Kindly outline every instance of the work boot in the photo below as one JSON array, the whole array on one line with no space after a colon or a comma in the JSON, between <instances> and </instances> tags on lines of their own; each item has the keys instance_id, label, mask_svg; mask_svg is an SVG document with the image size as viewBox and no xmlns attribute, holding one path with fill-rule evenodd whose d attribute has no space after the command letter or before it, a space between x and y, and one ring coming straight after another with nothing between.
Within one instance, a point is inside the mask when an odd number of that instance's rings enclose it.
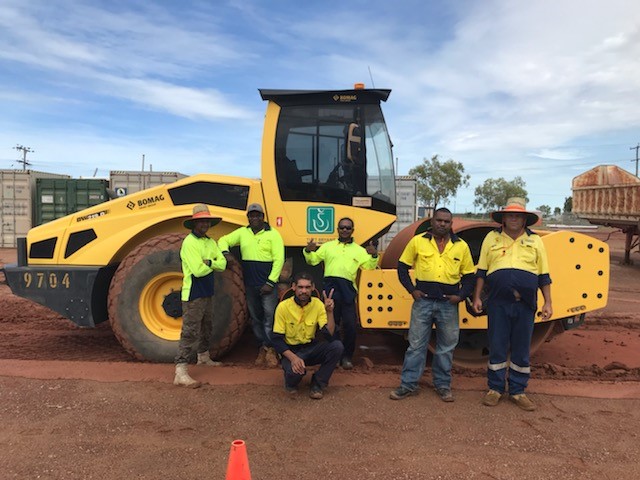
<instances>
[{"instance_id":1,"label":"work boot","mask_svg":"<svg viewBox=\"0 0 640 480\"><path fill-rule=\"evenodd\" d=\"M323 398L323 390L321 386L313 384L311 387L309 395L310 398L318 400Z\"/></svg>"},{"instance_id":2,"label":"work boot","mask_svg":"<svg viewBox=\"0 0 640 480\"><path fill-rule=\"evenodd\" d=\"M418 390L411 390L405 387L401 386L396 389L390 393L389 398L393 400L401 400L406 398L410 396L418 395Z\"/></svg>"},{"instance_id":3,"label":"work boot","mask_svg":"<svg viewBox=\"0 0 640 480\"><path fill-rule=\"evenodd\" d=\"M500 392L490 389L487 393L483 399L482 403L487 406L496 406L499 402L502 396Z\"/></svg>"},{"instance_id":4,"label":"work boot","mask_svg":"<svg viewBox=\"0 0 640 480\"><path fill-rule=\"evenodd\" d=\"M197 388L201 386L201 382L197 381L190 377L187 371L187 363L180 363L176 365L175 372L174 385L179 386L184 386L188 388Z\"/></svg>"},{"instance_id":5,"label":"work boot","mask_svg":"<svg viewBox=\"0 0 640 480\"><path fill-rule=\"evenodd\" d=\"M435 388L436 392L439 396L443 402L454 402L454 398L450 388L446 388L444 387L442 388Z\"/></svg>"},{"instance_id":6,"label":"work boot","mask_svg":"<svg viewBox=\"0 0 640 480\"><path fill-rule=\"evenodd\" d=\"M516 404L520 408L526 411L533 411L537 409L535 405L523 392L522 394L510 395L510 400Z\"/></svg>"},{"instance_id":7,"label":"work boot","mask_svg":"<svg viewBox=\"0 0 640 480\"><path fill-rule=\"evenodd\" d=\"M274 348L273 347L269 347L266 351L265 356L265 363L267 367L277 367L278 365L278 357L276 352Z\"/></svg>"},{"instance_id":8,"label":"work boot","mask_svg":"<svg viewBox=\"0 0 640 480\"><path fill-rule=\"evenodd\" d=\"M258 366L263 366L265 365L267 349L266 347L260 347L258 355L255 361L255 365Z\"/></svg>"},{"instance_id":9,"label":"work boot","mask_svg":"<svg viewBox=\"0 0 640 480\"><path fill-rule=\"evenodd\" d=\"M344 357L341 361L340 363L343 369L346 370L352 370L353 368L353 364L351 359L347 357Z\"/></svg>"},{"instance_id":10,"label":"work boot","mask_svg":"<svg viewBox=\"0 0 640 480\"><path fill-rule=\"evenodd\" d=\"M222 362L212 360L208 351L205 352L197 354L197 365L217 366L221 366Z\"/></svg>"}]
</instances>

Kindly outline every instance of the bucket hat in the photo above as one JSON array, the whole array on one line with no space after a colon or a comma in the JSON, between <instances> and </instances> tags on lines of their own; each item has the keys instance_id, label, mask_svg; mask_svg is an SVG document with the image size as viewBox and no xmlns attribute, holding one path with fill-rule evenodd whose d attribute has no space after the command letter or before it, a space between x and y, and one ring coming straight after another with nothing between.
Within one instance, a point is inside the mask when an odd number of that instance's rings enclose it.
<instances>
[{"instance_id":1,"label":"bucket hat","mask_svg":"<svg viewBox=\"0 0 640 480\"><path fill-rule=\"evenodd\" d=\"M539 216L535 212L527 211L526 206L526 199L519 197L512 197L507 200L507 205L500 210L496 211L491 214L492 219L499 224L503 224L503 215L506 213L518 213L526 216L526 226L530 226L538 222Z\"/></svg>"},{"instance_id":2,"label":"bucket hat","mask_svg":"<svg viewBox=\"0 0 640 480\"><path fill-rule=\"evenodd\" d=\"M191 218L183 222L184 226L188 229L193 229L195 220L211 220L211 226L213 226L220 222L223 218L212 216L210 213L207 205L203 204L196 204L193 208L193 214Z\"/></svg>"}]
</instances>

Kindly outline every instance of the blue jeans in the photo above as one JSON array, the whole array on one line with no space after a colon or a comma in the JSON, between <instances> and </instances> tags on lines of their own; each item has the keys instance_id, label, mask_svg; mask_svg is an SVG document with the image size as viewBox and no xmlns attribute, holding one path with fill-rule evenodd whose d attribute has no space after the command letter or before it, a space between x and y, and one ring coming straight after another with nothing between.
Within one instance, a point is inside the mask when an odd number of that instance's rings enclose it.
<instances>
[{"instance_id":1,"label":"blue jeans","mask_svg":"<svg viewBox=\"0 0 640 480\"><path fill-rule=\"evenodd\" d=\"M505 393L507 371L509 367L508 380L510 394L515 395L524 393L530 377L530 347L534 324L534 318L535 312L523 302L499 303L489 303L487 310L488 318L489 356L488 371L488 387L501 393Z\"/></svg>"},{"instance_id":2,"label":"blue jeans","mask_svg":"<svg viewBox=\"0 0 640 480\"><path fill-rule=\"evenodd\" d=\"M408 339L410 343L405 355L401 377L401 386L413 391L418 388L418 382L424 372L426 362L428 346L433 325L436 325L436 348L432 364L433 383L435 388L450 388L453 353L459 339L459 329L458 306L445 301L437 301L429 299L415 300L412 308Z\"/></svg>"},{"instance_id":3,"label":"blue jeans","mask_svg":"<svg viewBox=\"0 0 640 480\"><path fill-rule=\"evenodd\" d=\"M274 321L274 315L278 300L278 293L275 287L271 293L265 295L261 295L259 287L246 286L246 299L253 332L259 346L268 347L272 347L272 341L271 339Z\"/></svg>"}]
</instances>

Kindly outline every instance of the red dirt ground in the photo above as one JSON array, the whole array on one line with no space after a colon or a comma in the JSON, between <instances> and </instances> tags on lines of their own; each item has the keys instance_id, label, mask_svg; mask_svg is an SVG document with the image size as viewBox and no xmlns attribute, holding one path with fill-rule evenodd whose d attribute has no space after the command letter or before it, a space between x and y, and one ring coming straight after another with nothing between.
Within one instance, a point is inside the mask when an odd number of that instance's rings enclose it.
<instances>
[{"instance_id":1,"label":"red dirt ground","mask_svg":"<svg viewBox=\"0 0 640 480\"><path fill-rule=\"evenodd\" d=\"M442 404L432 392L427 371L422 394L399 403L387 399L389 390L397 386L405 345L400 336L383 333L362 333L354 372L337 371L324 400L312 401L302 392L293 400L282 393L280 371L253 368L251 340L248 332L219 368L192 367L193 375L206 384L199 390L185 390L172 387L172 366L136 362L119 346L108 325L83 330L48 310L12 295L4 284L0 289L0 478L223 478L231 441L239 437L246 441L253 478L419 478L525 479L532 478L640 479L638 439L640 427L640 282L639 266L621 266L623 237L616 233L609 241L612 251L610 305L590 315L584 326L554 337L532 356L533 372L530 391L540 409L526 414L507 401L492 410L479 404L485 383L483 370L454 369L455 404ZM0 250L0 263L15 261L15 251ZM631 256L640 265L637 252Z\"/></svg>"}]
</instances>

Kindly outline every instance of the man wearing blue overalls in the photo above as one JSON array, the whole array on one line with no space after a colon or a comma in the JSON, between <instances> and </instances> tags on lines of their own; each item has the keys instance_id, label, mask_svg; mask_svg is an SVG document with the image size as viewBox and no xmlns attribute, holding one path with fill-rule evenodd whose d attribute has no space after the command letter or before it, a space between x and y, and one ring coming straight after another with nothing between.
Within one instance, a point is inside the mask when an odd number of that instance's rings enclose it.
<instances>
[{"instance_id":1,"label":"man wearing blue overalls","mask_svg":"<svg viewBox=\"0 0 640 480\"><path fill-rule=\"evenodd\" d=\"M484 239L477 268L477 279L473 300L473 309L480 314L483 306L481 296L484 286L488 287L487 309L489 346L488 385L489 390L483 400L484 405L491 406L497 405L506 389L507 373L510 399L520 408L527 411L535 410L535 405L524 393L530 377L530 346L534 325L534 318L537 308L537 290L541 289L544 301L541 312L543 321L552 317L552 309L550 287L551 281L546 253L542 239L528 228L539 220L538 214L526 211L525 199L513 197L508 200L506 207L492 214L492 219L503 226L488 233Z\"/></svg>"}]
</instances>

